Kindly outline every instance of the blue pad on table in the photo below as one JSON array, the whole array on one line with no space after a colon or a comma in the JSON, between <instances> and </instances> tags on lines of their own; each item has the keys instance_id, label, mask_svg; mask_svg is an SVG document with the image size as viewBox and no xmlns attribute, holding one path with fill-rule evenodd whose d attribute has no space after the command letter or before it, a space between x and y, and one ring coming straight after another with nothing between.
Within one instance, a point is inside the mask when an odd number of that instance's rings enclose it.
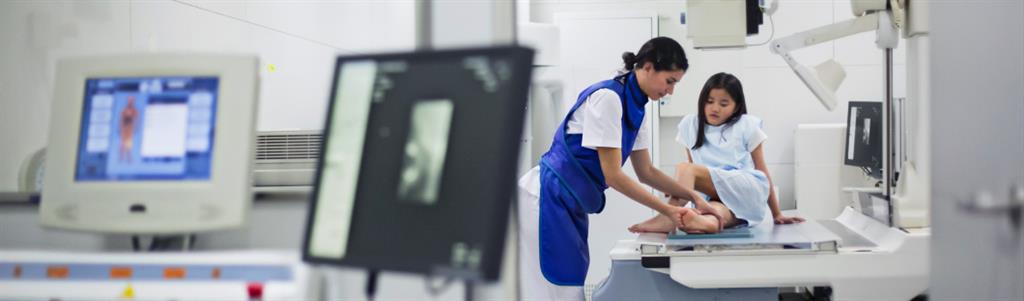
<instances>
[{"instance_id":1,"label":"blue pad on table","mask_svg":"<svg viewBox=\"0 0 1024 301\"><path fill-rule=\"evenodd\" d=\"M719 233L711 234L689 234L681 231L674 234L669 234L667 239L708 239L731 238L749 238L753 236L750 227L740 227L738 228L732 228L726 229Z\"/></svg>"}]
</instances>

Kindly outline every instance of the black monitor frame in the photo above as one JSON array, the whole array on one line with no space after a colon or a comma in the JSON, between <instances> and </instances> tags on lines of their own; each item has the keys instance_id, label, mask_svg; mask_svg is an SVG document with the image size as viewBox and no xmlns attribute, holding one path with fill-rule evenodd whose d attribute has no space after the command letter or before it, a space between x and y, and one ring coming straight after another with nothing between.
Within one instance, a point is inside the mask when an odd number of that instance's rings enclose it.
<instances>
[{"instance_id":1,"label":"black monitor frame","mask_svg":"<svg viewBox=\"0 0 1024 301\"><path fill-rule=\"evenodd\" d=\"M311 195L302 249L305 262L432 275L442 274L475 281L494 281L499 277L512 199L515 195L518 158L530 80L533 50L515 46L401 53L339 56L336 61L314 187ZM401 151L395 141L406 141L412 105L426 98L447 97L451 94L469 93L465 82L456 82L461 74L457 72L416 77L415 81L397 78L388 94L401 87L412 91L402 96L371 104L363 147L362 166L359 171L345 255L340 259L317 257L310 254L311 235L318 206L325 157L328 153L335 107L344 105L335 102L342 64L352 61L406 61L415 69L414 62L431 61L440 62L423 68L436 70L467 57L501 58L507 61L508 80L501 85L502 92L490 99L475 97L468 99L450 98L454 104L438 201L434 204L422 204L399 201L395 189L397 168L401 169ZM479 261L471 266L452 264L451 259L461 241L466 252L477 252ZM378 127L391 124L390 140L376 135Z\"/></svg>"},{"instance_id":2,"label":"black monitor frame","mask_svg":"<svg viewBox=\"0 0 1024 301\"><path fill-rule=\"evenodd\" d=\"M885 134L883 130L883 102L859 101L850 101L846 117L847 126L845 139L846 143L843 156L845 165L862 167L869 176L881 180L883 164L883 138ZM870 127L864 132L865 119L871 119ZM853 113L856 108L858 114L855 121L851 119ZM851 130L855 131L852 146L850 141ZM853 146L853 158L848 157Z\"/></svg>"}]
</instances>

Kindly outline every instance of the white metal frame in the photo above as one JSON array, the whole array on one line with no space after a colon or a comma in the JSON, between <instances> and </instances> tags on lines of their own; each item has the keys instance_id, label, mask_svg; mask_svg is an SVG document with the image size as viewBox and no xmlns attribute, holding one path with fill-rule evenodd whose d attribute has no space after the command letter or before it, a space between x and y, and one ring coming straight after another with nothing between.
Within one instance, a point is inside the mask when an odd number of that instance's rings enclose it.
<instances>
[{"instance_id":1,"label":"white metal frame","mask_svg":"<svg viewBox=\"0 0 1024 301\"><path fill-rule=\"evenodd\" d=\"M184 266L207 265L228 268L235 266L256 266L285 267L290 273L290 281L273 280L263 283L262 300L322 300L320 272L302 262L297 253L276 251L228 251L181 253L89 253L30 250L13 251L0 251L0 264L10 267L22 264L51 264L55 267L79 264L118 267L128 267L140 265L150 266L155 269L180 268ZM246 282L232 279L219 280L202 278L206 275L185 275L199 279L168 279L163 281L135 280L128 278L63 279L58 277L50 279L18 279L6 274L0 281L0 300L47 300L64 299L87 300L115 300L129 289L134 297L124 299L150 300L248 300Z\"/></svg>"},{"instance_id":2,"label":"white metal frame","mask_svg":"<svg viewBox=\"0 0 1024 301\"><path fill-rule=\"evenodd\" d=\"M834 300L908 300L924 292L928 288L929 274L929 229L902 230L885 225L858 212L852 208L847 207L835 220L856 234L874 243L873 247L856 246L844 247L841 242L836 252L782 251L775 249L758 250L754 249L716 254L699 255L686 253L673 254L662 248L662 253L669 257L669 269L651 269L657 272L668 273L673 280L691 288L737 288L815 286L832 286ZM611 254L612 260L639 260L641 256L641 246L660 240L647 233L636 240L621 241Z\"/></svg>"}]
</instances>

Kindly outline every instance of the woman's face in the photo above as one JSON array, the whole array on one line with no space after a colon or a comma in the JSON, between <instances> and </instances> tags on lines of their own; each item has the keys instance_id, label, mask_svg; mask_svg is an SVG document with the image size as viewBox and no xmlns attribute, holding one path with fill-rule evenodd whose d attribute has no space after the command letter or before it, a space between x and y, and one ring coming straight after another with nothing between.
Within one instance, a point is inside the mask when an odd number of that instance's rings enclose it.
<instances>
[{"instance_id":1,"label":"woman's face","mask_svg":"<svg viewBox=\"0 0 1024 301\"><path fill-rule=\"evenodd\" d=\"M708 124L715 126L720 125L733 116L736 110L736 103L728 93L724 89L718 88L714 88L709 92L708 97L704 105L704 114Z\"/></svg>"},{"instance_id":2,"label":"woman's face","mask_svg":"<svg viewBox=\"0 0 1024 301\"><path fill-rule=\"evenodd\" d=\"M666 71L657 71L653 68L653 64L647 62L640 71L643 75L638 74L638 83L645 94L652 100L658 100L668 95L673 94L675 85L680 81L684 74L684 70Z\"/></svg>"}]
</instances>

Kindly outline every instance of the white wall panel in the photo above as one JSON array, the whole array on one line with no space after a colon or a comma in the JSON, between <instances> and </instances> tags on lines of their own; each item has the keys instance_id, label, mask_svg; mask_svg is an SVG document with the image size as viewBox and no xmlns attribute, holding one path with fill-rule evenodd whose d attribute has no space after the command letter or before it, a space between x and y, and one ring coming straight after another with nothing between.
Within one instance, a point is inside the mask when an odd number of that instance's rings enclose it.
<instances>
[{"instance_id":1,"label":"white wall panel","mask_svg":"<svg viewBox=\"0 0 1024 301\"><path fill-rule=\"evenodd\" d=\"M793 135L797 124L804 123L817 123L838 122L845 119L845 103L842 98L835 111L827 111L789 68L748 68L740 79L743 83L748 106L748 112L764 119L764 130L768 134L770 146L764 153L769 164L778 163L793 163Z\"/></svg>"},{"instance_id":2,"label":"white wall panel","mask_svg":"<svg viewBox=\"0 0 1024 301\"><path fill-rule=\"evenodd\" d=\"M123 2L0 1L0 39L4 43L0 50L0 142L0 187L0 191L16 191L19 167L33 152L45 146L49 127L53 78L56 59L72 55L86 55L122 51L128 47L128 5Z\"/></svg>"},{"instance_id":3,"label":"white wall panel","mask_svg":"<svg viewBox=\"0 0 1024 301\"><path fill-rule=\"evenodd\" d=\"M414 47L414 1L316 1L312 2L264 1L0 1L0 37L6 42L0 51L0 136L6 143L0 144L0 191L16 190L18 166L31 152L44 146L48 127L53 75L56 60L63 57L95 54L146 51L248 53L259 55L263 64L261 79L258 130L318 129L322 127L334 55L363 52L408 50Z\"/></svg>"},{"instance_id":4,"label":"white wall panel","mask_svg":"<svg viewBox=\"0 0 1024 301\"><path fill-rule=\"evenodd\" d=\"M166 1L148 1L144 2L133 2L130 6L130 29L131 49L122 49L126 52L131 50L156 52L157 51L200 51L223 52L245 52L249 49L247 24L207 11L178 3ZM245 18L245 7L241 5L222 4L218 5L208 4L211 10L221 11L226 14Z\"/></svg>"}]
</instances>

